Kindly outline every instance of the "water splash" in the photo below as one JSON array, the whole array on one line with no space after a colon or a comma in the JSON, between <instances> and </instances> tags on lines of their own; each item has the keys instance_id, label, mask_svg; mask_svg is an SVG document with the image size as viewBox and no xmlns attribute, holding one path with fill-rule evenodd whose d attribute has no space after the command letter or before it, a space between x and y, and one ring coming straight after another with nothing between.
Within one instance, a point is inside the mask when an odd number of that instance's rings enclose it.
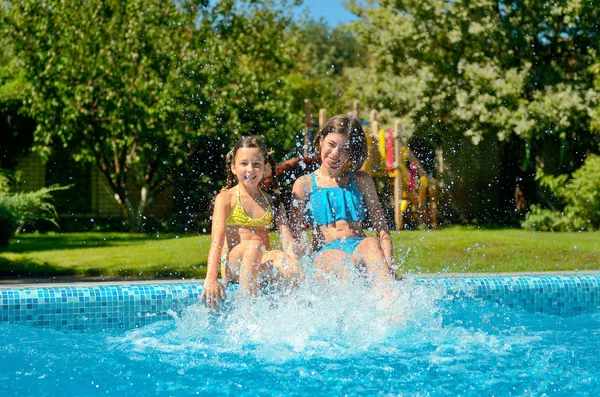
<instances>
[{"instance_id":1,"label":"water splash","mask_svg":"<svg viewBox=\"0 0 600 397\"><path fill-rule=\"evenodd\" d=\"M190 306L178 315L174 315L175 323L168 329L158 325L128 332L124 337L116 338L115 342L129 346L133 352L143 353L149 349L166 353L179 352L208 352L212 355L232 354L238 356L250 356L261 361L284 362L301 358L308 361L313 358L340 359L360 356L375 350L388 349L406 341L405 334L412 329L441 329L442 319L439 302L447 293L442 286L427 286L408 280L396 283L393 287L396 298L392 305L381 308L381 293L361 279L323 282L309 279L296 289L280 289L251 298L243 297L236 291L230 293L222 309L217 312L210 311L201 304Z\"/></svg>"}]
</instances>

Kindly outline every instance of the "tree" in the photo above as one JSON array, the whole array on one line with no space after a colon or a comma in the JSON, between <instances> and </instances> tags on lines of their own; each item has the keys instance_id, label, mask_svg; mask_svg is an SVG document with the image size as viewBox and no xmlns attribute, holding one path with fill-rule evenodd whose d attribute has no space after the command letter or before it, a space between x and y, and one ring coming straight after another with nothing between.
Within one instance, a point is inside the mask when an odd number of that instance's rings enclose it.
<instances>
[{"instance_id":1,"label":"tree","mask_svg":"<svg viewBox=\"0 0 600 397\"><path fill-rule=\"evenodd\" d=\"M31 147L35 125L34 121L28 116L24 108L24 103L26 87L26 82L24 78L24 72L7 37L1 36L0 41L0 157L0 168L11 169L16 165L18 156L25 154Z\"/></svg>"},{"instance_id":2,"label":"tree","mask_svg":"<svg viewBox=\"0 0 600 397\"><path fill-rule=\"evenodd\" d=\"M589 67L597 58L596 51L600 46L597 24L600 8L597 1L575 3L566 1L550 3L523 1L509 2L485 0L465 1L415 0L376 0L364 6L353 1L352 8L361 18L354 26L359 40L368 50L368 59L363 66L349 71L352 83L346 95L359 98L381 111L385 122L398 118L407 137L415 134L437 140L445 147L455 149L467 139L476 146L486 140L488 147L495 145L500 147L515 140L522 142L515 167L535 166L534 158L554 172L570 172L581 165L587 153L596 151L599 135L590 128L591 112L598 105L599 95L593 88ZM546 155L551 145L561 152L562 164ZM480 166L491 168L489 163Z\"/></svg>"},{"instance_id":3,"label":"tree","mask_svg":"<svg viewBox=\"0 0 600 397\"><path fill-rule=\"evenodd\" d=\"M532 210L523 223L525 228L541 231L569 231L600 230L600 156L591 154L587 158L582 166L570 176L566 174L557 176L545 175L540 171L537 176L541 185L548 189L556 198L558 202L555 209L547 209L536 205L532 206Z\"/></svg>"},{"instance_id":4,"label":"tree","mask_svg":"<svg viewBox=\"0 0 600 397\"><path fill-rule=\"evenodd\" d=\"M47 3L25 0L12 3L7 16L8 26L6 30L24 67L26 79L30 86L27 105L29 112L36 121L35 144L40 153L48 154L56 144L66 147L77 161L94 163L101 171L127 214L132 229L139 229L145 210L154 198L184 175L215 189L215 162L239 133L262 133L278 147L291 147L292 128L300 125L301 120L294 121L294 113L288 106L290 95L285 88L286 71L295 49L280 40L287 22L282 12L258 1L238 2L224 0L212 6L208 1L188 2L167 2L155 0L63 2Z\"/></svg>"},{"instance_id":5,"label":"tree","mask_svg":"<svg viewBox=\"0 0 600 397\"><path fill-rule=\"evenodd\" d=\"M335 113L351 108L343 95L347 82L344 72L347 68L354 67L358 64L362 51L351 30L347 29L342 25L332 28L322 21L309 20L292 25L289 34L290 38L297 41L299 48L299 52L289 79L290 87L295 94L294 109L303 109L303 99L311 99L313 111L324 108Z\"/></svg>"}]
</instances>

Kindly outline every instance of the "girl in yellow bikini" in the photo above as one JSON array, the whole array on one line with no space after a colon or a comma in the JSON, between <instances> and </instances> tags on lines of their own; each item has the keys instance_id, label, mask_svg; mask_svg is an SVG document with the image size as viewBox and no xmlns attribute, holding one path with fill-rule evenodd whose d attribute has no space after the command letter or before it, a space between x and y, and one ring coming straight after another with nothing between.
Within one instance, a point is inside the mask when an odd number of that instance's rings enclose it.
<instances>
[{"instance_id":1,"label":"girl in yellow bikini","mask_svg":"<svg viewBox=\"0 0 600 397\"><path fill-rule=\"evenodd\" d=\"M208 258L207 273L201 299L206 299L207 306L215 308L225 296L225 286L218 281L218 268L221 263L221 275L225 283L238 280L241 293L245 296L257 295L261 284L279 279L298 281L303 277L295 257L293 240L283 205L276 198L266 194L261 188L262 183L270 168L274 179L275 164L262 141L258 137L250 136L240 139L226 158L226 166L228 174L227 185L215 198L212 220L211 245ZM281 237L283 250L270 250L269 241L269 233L276 223Z\"/></svg>"}]
</instances>

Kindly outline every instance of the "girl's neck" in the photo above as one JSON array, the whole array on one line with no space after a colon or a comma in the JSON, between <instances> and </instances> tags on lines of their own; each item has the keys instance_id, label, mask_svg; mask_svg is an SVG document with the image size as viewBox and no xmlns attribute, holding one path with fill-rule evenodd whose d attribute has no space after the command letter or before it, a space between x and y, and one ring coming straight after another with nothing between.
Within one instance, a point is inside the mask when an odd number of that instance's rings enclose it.
<instances>
[{"instance_id":1,"label":"girl's neck","mask_svg":"<svg viewBox=\"0 0 600 397\"><path fill-rule=\"evenodd\" d=\"M241 193L245 193L253 197L257 196L259 194L260 190L260 188L258 186L254 187L253 186L249 187L247 187L240 183L238 183L237 186L239 190Z\"/></svg>"},{"instance_id":2,"label":"girl's neck","mask_svg":"<svg viewBox=\"0 0 600 397\"><path fill-rule=\"evenodd\" d=\"M335 170L328 168L324 167L320 167L318 170L323 178L327 178L334 179L338 181L345 175L346 175L348 171L344 170Z\"/></svg>"}]
</instances>

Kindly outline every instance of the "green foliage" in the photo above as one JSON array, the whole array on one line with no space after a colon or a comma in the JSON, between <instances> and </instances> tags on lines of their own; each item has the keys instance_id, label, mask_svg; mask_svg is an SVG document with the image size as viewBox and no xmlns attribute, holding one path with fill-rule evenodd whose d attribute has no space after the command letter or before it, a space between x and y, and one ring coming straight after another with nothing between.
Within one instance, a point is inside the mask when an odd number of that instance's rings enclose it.
<instances>
[{"instance_id":1,"label":"green foliage","mask_svg":"<svg viewBox=\"0 0 600 397\"><path fill-rule=\"evenodd\" d=\"M371 1L350 1L351 7L360 18L353 26L357 38L367 52L362 58L365 63L347 70L346 101L359 98L365 109L376 108L381 127L389 128L395 120L399 120L401 133L408 143L414 135L444 150L445 186L457 186L466 181L469 190L466 201L469 209L479 205L476 217L486 217L498 211L503 218L510 217L515 207L509 203L517 182L529 187L527 201L534 204L538 198L532 168L541 167L548 172L570 173L581 166L587 153L598 153L600 138L599 120L600 95L593 82L600 44L596 23L600 18L600 1L575 2L561 0L556 2L471 0L465 1L426 0L375 0ZM490 155L472 156L474 145L487 147ZM485 197L478 196L490 187ZM507 148L515 148L509 154Z\"/></svg>"},{"instance_id":2,"label":"green foliage","mask_svg":"<svg viewBox=\"0 0 600 397\"><path fill-rule=\"evenodd\" d=\"M574 172L570 178L566 175L552 176L539 173L538 178L542 186L546 187L561 200L564 208L560 211L542 208L541 206L533 206L522 226L529 229L544 231L572 231L595 230L600 229L600 155L590 155L585 161L583 166Z\"/></svg>"},{"instance_id":3,"label":"green foliage","mask_svg":"<svg viewBox=\"0 0 600 397\"><path fill-rule=\"evenodd\" d=\"M323 22L308 20L297 25L293 25L289 33L290 39L298 41L299 53L295 60L293 72L288 79L291 91L296 93L294 100L294 107L299 110L303 109L303 99L311 99L313 113L316 118L318 109L323 108L327 109L331 115L344 112L349 109L348 103L344 103L343 93L346 89L347 83L344 72L347 68L354 67L359 64L362 50L354 35L353 31L342 25L332 28Z\"/></svg>"},{"instance_id":4,"label":"green foliage","mask_svg":"<svg viewBox=\"0 0 600 397\"><path fill-rule=\"evenodd\" d=\"M207 1L184 2L152 0L112 1L93 0L84 2L72 0L49 4L27 0L11 4L5 29L23 66L25 79L28 84L27 109L37 123L35 141L37 150L46 155L58 145L68 148L75 160L96 165L104 175L115 196L126 212L133 230L139 227L145 210L158 194L177 183L184 174L198 185L204 185L205 195L215 191L215 181L223 178L224 170L213 165L241 134L260 133L277 149L292 148L294 131L301 127L301 120L290 106L292 94L286 85L286 76L292 65L296 47L282 38L289 20L281 10L273 7L270 1L222 1L211 4Z\"/></svg>"},{"instance_id":5,"label":"green foliage","mask_svg":"<svg viewBox=\"0 0 600 397\"><path fill-rule=\"evenodd\" d=\"M25 94L27 87L24 71L20 64L19 59L15 56L13 46L6 36L0 34L0 130L2 134L0 140L0 168L6 168L10 169L14 167L18 156L23 154L30 150L33 138L34 122L26 113L24 108ZM2 28L2 22L3 18L2 11L0 11L0 32Z\"/></svg>"},{"instance_id":6,"label":"green foliage","mask_svg":"<svg viewBox=\"0 0 600 397\"><path fill-rule=\"evenodd\" d=\"M449 132L467 135L476 145L487 135L505 141L512 133L524 138L542 139L548 135L589 134L589 112L598 104L599 98L591 83L589 67L596 59L595 49L599 48L600 41L595 24L600 16L600 4L596 1L574 3L563 1L548 4L541 2L518 2L509 3L486 0L448 2L441 0L417 1L393 0L377 0L375 5L354 5L353 9L365 18L356 23L359 38L369 51L369 61L366 67L353 70L353 83L348 94L359 97L376 108L389 111L391 117L400 118L407 134L435 133L442 136Z\"/></svg>"},{"instance_id":7,"label":"green foliage","mask_svg":"<svg viewBox=\"0 0 600 397\"><path fill-rule=\"evenodd\" d=\"M18 232L20 227L29 222L43 220L56 224L56 212L52 200L52 193L56 191L69 189L71 186L53 186L41 189L37 191L25 193L13 193L11 187L13 184L5 171L0 174L0 246L8 245L8 239Z\"/></svg>"}]
</instances>

